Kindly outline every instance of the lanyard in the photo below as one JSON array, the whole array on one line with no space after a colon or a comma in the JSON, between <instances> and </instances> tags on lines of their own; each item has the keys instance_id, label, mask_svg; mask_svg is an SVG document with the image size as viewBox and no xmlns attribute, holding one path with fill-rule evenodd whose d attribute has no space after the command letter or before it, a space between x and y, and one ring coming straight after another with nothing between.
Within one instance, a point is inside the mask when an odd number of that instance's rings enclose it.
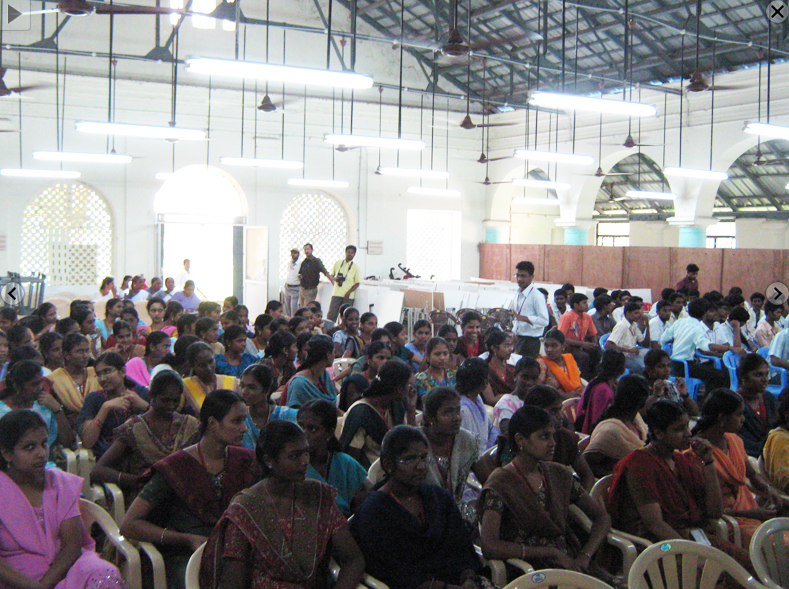
<instances>
[{"instance_id":1,"label":"lanyard","mask_svg":"<svg viewBox=\"0 0 789 589\"><path fill-rule=\"evenodd\" d=\"M527 289L518 294L523 294L524 299L523 300L523 301L518 309L517 313L518 315L522 315L522 310L526 303L529 295L533 289L535 285L531 284L527 287ZM517 297L516 300L517 302Z\"/></svg>"}]
</instances>

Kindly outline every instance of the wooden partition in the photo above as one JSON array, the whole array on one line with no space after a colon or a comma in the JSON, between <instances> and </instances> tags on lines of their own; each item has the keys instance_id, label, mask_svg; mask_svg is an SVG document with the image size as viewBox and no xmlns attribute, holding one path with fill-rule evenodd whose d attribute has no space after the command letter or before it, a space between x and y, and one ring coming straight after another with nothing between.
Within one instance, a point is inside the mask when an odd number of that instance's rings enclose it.
<instances>
[{"instance_id":1,"label":"wooden partition","mask_svg":"<svg viewBox=\"0 0 789 589\"><path fill-rule=\"evenodd\" d=\"M558 283L568 282L589 287L603 286L610 289L623 288L646 288L651 290L653 301L658 300L662 289L668 286L673 287L685 276L685 268L690 262L700 266L699 281L701 291L718 290L726 294L729 288L736 285L742 288L746 298L754 291L764 292L771 283L778 281L789 285L789 250L640 247L607 247L597 246L484 244L480 246L480 278L499 280L514 280L514 266L520 260L530 260L535 266L535 280Z\"/></svg>"}]
</instances>

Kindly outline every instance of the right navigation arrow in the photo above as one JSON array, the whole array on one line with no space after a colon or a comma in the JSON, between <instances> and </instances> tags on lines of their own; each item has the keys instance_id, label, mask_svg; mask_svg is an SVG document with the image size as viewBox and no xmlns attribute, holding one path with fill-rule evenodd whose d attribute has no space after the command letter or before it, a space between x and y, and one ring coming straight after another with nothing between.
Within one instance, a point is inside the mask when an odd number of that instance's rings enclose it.
<instances>
[{"instance_id":1,"label":"right navigation arrow","mask_svg":"<svg viewBox=\"0 0 789 589\"><path fill-rule=\"evenodd\" d=\"M16 9L12 6L8 4L7 13L7 22L10 24L22 15L22 12Z\"/></svg>"}]
</instances>

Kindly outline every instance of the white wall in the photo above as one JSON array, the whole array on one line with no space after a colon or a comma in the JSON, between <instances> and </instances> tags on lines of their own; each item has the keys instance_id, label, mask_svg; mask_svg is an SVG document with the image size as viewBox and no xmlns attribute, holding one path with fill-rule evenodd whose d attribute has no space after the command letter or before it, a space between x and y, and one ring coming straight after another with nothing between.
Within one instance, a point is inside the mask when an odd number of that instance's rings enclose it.
<instances>
[{"instance_id":1,"label":"white wall","mask_svg":"<svg viewBox=\"0 0 789 589\"><path fill-rule=\"evenodd\" d=\"M102 194L108 201L115 227L113 275L144 273L148 277L156 274L154 196L162 183L154 178L154 173L171 170L174 152L175 168L208 161L234 176L249 201L248 224L269 226L269 296L277 296L281 214L298 189L286 186L291 173L275 170L220 166L220 155L240 156L241 96L238 90L214 90L211 99L211 141L170 143L164 141L117 138L115 151L136 157L130 165L64 164L64 169L79 169L83 174L81 180ZM459 200L408 195L405 188L419 181L374 175L379 162L377 149L356 149L339 154L322 142L323 133L331 130L332 102L313 98L308 103L306 177L331 178L333 154L336 178L350 181L350 188L337 190L335 195L348 213L352 242L360 247L357 259L365 275L387 276L389 268L405 261L406 209L413 208L456 210L462 212L461 278L478 275L478 243L484 239L483 221L485 214L484 187L472 181L484 179L483 166L476 164L480 131L465 131L452 124L449 139L449 186L463 190ZM98 80L69 76L67 92L64 151L106 152L107 137L75 133L75 120L106 120L106 88ZM0 233L7 235L7 251L0 253L0 273L19 270L21 225L24 207L49 184L45 182L0 177ZM30 154L34 149L56 150L54 92L39 91L23 98L22 151L24 167L50 168L49 162L34 161ZM165 125L169 119L169 89L163 85L118 81L116 121ZM206 128L208 104L205 88L179 87L178 126ZM285 117L285 159L302 159L302 110ZM378 135L378 103L356 103L354 114L354 133ZM18 135L4 134L0 143L0 168L19 166ZM245 114L245 156L252 157L255 96L248 92ZM419 137L419 112L415 109L403 109L403 137ZM279 136L281 117L258 118L258 137ZM400 167L429 167L430 147L421 154L401 153ZM278 139L259 139L257 157L280 158L281 145ZM397 108L384 106L383 135L397 136ZM443 129L436 137L435 169L445 168L447 138ZM384 241L384 255L367 257L364 248L368 239ZM17 103L5 99L0 102L0 116L10 117L16 113ZM397 166L395 150L383 150L382 165ZM339 101L335 109L335 125L340 131ZM345 102L345 128L348 132L349 101ZM444 187L443 182L424 183Z\"/></svg>"}]
</instances>

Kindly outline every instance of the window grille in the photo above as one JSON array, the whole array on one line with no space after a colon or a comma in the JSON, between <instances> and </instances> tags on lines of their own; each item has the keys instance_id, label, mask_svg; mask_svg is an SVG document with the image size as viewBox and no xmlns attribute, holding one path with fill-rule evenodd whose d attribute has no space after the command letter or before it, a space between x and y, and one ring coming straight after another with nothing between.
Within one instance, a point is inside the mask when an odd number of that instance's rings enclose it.
<instances>
[{"instance_id":1,"label":"window grille","mask_svg":"<svg viewBox=\"0 0 789 589\"><path fill-rule=\"evenodd\" d=\"M345 248L348 244L348 221L345 211L335 199L323 193L303 193L293 199L283 213L280 226L280 279L285 279L290 261L290 250L296 248L301 251L305 243L312 243L314 250L314 255L322 260L327 269L331 271L333 264L344 257ZM303 252L299 260L304 259Z\"/></svg>"},{"instance_id":2,"label":"window grille","mask_svg":"<svg viewBox=\"0 0 789 589\"><path fill-rule=\"evenodd\" d=\"M21 245L21 269L23 274L41 272L45 274L49 285L95 285L105 276L111 275L113 238L112 218L104 198L92 189L80 183L70 184L58 184L46 189L26 207L23 218Z\"/></svg>"}]
</instances>

